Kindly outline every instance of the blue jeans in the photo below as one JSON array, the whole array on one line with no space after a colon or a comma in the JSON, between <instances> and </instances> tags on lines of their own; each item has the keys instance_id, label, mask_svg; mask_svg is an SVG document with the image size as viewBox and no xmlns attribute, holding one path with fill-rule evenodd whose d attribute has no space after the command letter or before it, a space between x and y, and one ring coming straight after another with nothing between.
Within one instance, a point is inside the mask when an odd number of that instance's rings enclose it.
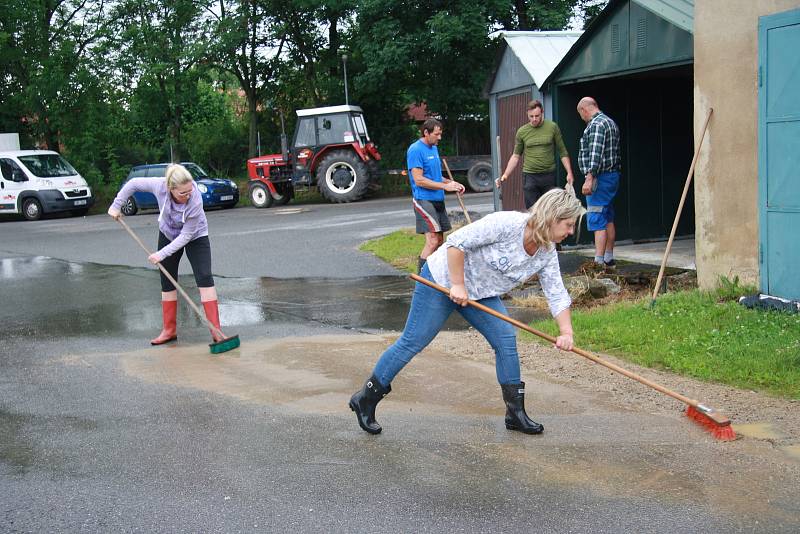
<instances>
[{"instance_id":1,"label":"blue jeans","mask_svg":"<svg viewBox=\"0 0 800 534\"><path fill-rule=\"evenodd\" d=\"M382 354L375 367L373 374L384 387L389 385L402 368L407 364L433 340L453 311L458 311L464 319L484 336L495 351L496 374L499 384L519 384L521 379L515 332L512 325L487 313L470 306L462 307L450 300L448 296L421 283L417 283L413 293L411 307L404 330L400 338ZM477 301L501 313L506 314L506 309L499 297L491 297ZM420 275L429 280L434 281L426 263Z\"/></svg>"}]
</instances>

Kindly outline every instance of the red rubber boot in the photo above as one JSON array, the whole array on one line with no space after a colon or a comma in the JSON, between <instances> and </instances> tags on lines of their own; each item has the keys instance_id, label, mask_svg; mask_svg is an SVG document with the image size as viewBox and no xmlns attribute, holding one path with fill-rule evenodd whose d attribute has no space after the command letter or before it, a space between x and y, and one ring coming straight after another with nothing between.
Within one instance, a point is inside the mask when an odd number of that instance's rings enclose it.
<instances>
[{"instance_id":1,"label":"red rubber boot","mask_svg":"<svg viewBox=\"0 0 800 534\"><path fill-rule=\"evenodd\" d=\"M202 303L204 308L207 320L219 330L220 330L220 325L218 303L217 299L212 301L205 301ZM221 336L214 330L210 328L212 338L215 343L224 340L225 338Z\"/></svg>"},{"instance_id":2,"label":"red rubber boot","mask_svg":"<svg viewBox=\"0 0 800 534\"><path fill-rule=\"evenodd\" d=\"M159 345L177 340L176 329L177 305L177 301L162 301L162 307L163 329L157 338L151 340L151 345Z\"/></svg>"}]
</instances>

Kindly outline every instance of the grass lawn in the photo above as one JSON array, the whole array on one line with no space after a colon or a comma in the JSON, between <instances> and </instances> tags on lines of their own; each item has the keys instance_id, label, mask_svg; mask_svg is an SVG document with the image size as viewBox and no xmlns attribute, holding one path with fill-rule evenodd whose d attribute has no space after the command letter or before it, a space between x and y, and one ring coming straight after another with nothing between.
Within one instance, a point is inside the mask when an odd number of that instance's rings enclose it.
<instances>
[{"instance_id":1,"label":"grass lawn","mask_svg":"<svg viewBox=\"0 0 800 534\"><path fill-rule=\"evenodd\" d=\"M659 296L655 306L650 307L650 298L625 302L584 310L572 310L577 345L584 349L607 353L644 366L666 369L692 377L770 393L800 400L800 315L747 309L734 300L739 296L755 292L755 288L742 286L723 280L719 289L709 292L696 290L672 292ZM424 238L409 228L363 244L361 250L372 252L385 261L408 272L415 272L417 257L424 244ZM555 323L551 320L533 324L534 328L556 334ZM519 332L523 339L539 339L530 334Z\"/></svg>"},{"instance_id":2,"label":"grass lawn","mask_svg":"<svg viewBox=\"0 0 800 534\"><path fill-rule=\"evenodd\" d=\"M608 307L573 311L573 323L576 334L576 344L582 348L612 354L644 366L666 369L696 378L796 399L800 398L800 315L771 311L749 310L730 298L753 291L730 288L710 292L695 290L663 294L651 308L649 298L633 302L621 302ZM541 321L532 327L554 334L557 330L553 321ZM523 331L522 337L531 338L536 337Z\"/></svg>"},{"instance_id":3,"label":"grass lawn","mask_svg":"<svg viewBox=\"0 0 800 534\"><path fill-rule=\"evenodd\" d=\"M419 254L425 244L425 237L421 234L417 234L411 229L402 229L394 232L384 237L368 241L358 248L363 251L370 252L398 269L412 273L416 273Z\"/></svg>"}]
</instances>

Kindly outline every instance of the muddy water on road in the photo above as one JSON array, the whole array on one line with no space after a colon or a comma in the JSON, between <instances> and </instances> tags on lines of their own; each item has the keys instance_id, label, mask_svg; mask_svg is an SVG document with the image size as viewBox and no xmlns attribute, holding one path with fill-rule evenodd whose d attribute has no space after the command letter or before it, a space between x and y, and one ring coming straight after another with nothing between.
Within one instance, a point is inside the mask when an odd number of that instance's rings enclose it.
<instances>
[{"instance_id":1,"label":"muddy water on road","mask_svg":"<svg viewBox=\"0 0 800 534\"><path fill-rule=\"evenodd\" d=\"M449 468L441 480L472 480L477 476L469 467L479 466L488 485L494 476L512 480L522 488L545 485L585 489L595 499L653 500L665 506L686 506L687 516L708 515L730 525L772 525L777 532L799 525L796 479L800 462L785 451L775 450L768 442L743 439L732 443L717 442L678 412L646 413L622 406L605 396L579 391L535 377L526 378L528 411L548 429L543 436L525 436L503 428L503 405L492 365L465 359L429 346L394 380L392 393L379 405L378 418L385 430L377 439L363 434L347 406L348 398L361 384L383 349L392 341L395 335L346 335L250 340L240 348L215 358L206 354L203 346L178 346L123 354L122 365L128 375L148 382L193 388L236 398L245 403L263 405L281 413L307 417L316 415L341 419L340 439L363 448L365 463L391 458L398 472L415 473L428 456L437 456L436 466L447 456ZM347 457L345 451L327 450L327 455Z\"/></svg>"},{"instance_id":2,"label":"muddy water on road","mask_svg":"<svg viewBox=\"0 0 800 534\"><path fill-rule=\"evenodd\" d=\"M66 262L40 257L10 257L0 260L0 282L3 286L2 335L28 340L31 351L10 356L0 351L0 368L25 363L41 341L87 336L95 350L92 354L61 354L53 362L78 382L105 363L118 367L137 384L163 384L229 397L290 419L301 418L313 425L334 421L331 441L303 444L332 462L367 464L387 468L406 482L410 492L420 482L441 485L442 492L457 500L466 487L485 497L510 481L524 495L536 495L536 488L558 486L586 496L592 507L607 502L641 503L656 511L679 509L678 516L688 518L683 531L710 531L709 525L737 530L800 531L798 449L779 450L766 439L744 438L731 443L718 442L677 412L648 413L596 391L582 391L529 374L526 397L529 412L547 427L544 436L526 436L504 429L502 401L492 366L432 346L413 361L393 383L394 392L379 406L379 419L386 430L376 439L361 432L347 406L348 396L361 385L380 354L397 333L374 335L382 329L400 331L406 318L412 283L402 276L350 280L217 279L222 305L223 326L246 332L239 349L211 357L205 344L195 339L208 336L185 303L179 313L180 340L178 344L116 355L113 341L124 336L145 340L161 326L158 277L154 270ZM23 467L35 461L38 451L26 435L30 417L20 410L0 412L0 461ZM346 334L307 336L297 330L310 323L334 327L324 330ZM57 428L74 427L77 434L91 430L81 419L56 420ZM273 323L284 329L268 338L252 334ZM465 324L456 316L448 326L459 336ZM180 278L192 295L197 295L192 276ZM768 429L753 428L751 433L765 435Z\"/></svg>"}]
</instances>

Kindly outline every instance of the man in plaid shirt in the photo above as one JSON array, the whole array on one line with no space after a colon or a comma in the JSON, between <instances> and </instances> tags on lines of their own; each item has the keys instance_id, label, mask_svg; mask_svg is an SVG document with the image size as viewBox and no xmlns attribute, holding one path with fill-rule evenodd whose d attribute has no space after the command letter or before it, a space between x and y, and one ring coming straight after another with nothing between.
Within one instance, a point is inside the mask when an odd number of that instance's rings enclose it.
<instances>
[{"instance_id":1,"label":"man in plaid shirt","mask_svg":"<svg viewBox=\"0 0 800 534\"><path fill-rule=\"evenodd\" d=\"M611 268L615 267L613 252L616 235L614 219L615 213L612 203L618 189L621 165L619 128L614 121L600 110L596 101L590 97L584 97L578 103L577 110L580 116L587 124L580 142L579 165L581 172L586 176L582 190L587 200L587 225L589 230L594 232L595 242L595 263Z\"/></svg>"}]
</instances>

